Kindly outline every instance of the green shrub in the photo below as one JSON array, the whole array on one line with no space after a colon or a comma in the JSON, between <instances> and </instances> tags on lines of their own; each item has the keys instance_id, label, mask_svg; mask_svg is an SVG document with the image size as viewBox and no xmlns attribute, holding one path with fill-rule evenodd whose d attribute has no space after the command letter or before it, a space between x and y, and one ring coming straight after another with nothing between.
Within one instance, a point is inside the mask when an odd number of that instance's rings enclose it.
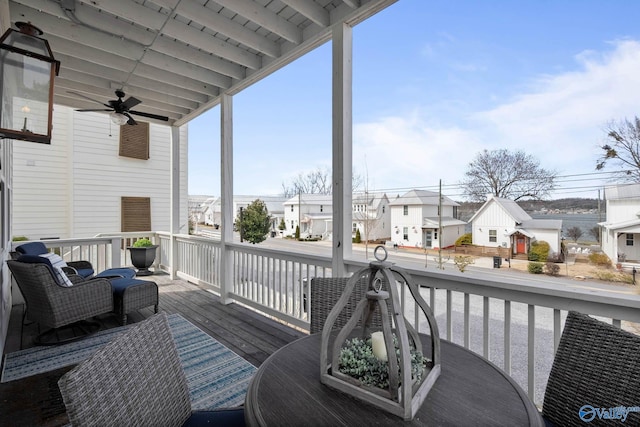
<instances>
[{"instance_id":1,"label":"green shrub","mask_svg":"<svg viewBox=\"0 0 640 427\"><path fill-rule=\"evenodd\" d=\"M612 265L611 261L608 256L603 253L591 253L588 257L590 263L599 266L607 267L611 267Z\"/></svg>"},{"instance_id":2,"label":"green shrub","mask_svg":"<svg viewBox=\"0 0 640 427\"><path fill-rule=\"evenodd\" d=\"M295 238L296 240L300 240L300 230L299 226L296 226L295 233Z\"/></svg>"},{"instance_id":3,"label":"green shrub","mask_svg":"<svg viewBox=\"0 0 640 427\"><path fill-rule=\"evenodd\" d=\"M286 228L286 226L284 218L281 218L281 220L278 227L279 230L285 230Z\"/></svg>"},{"instance_id":4,"label":"green shrub","mask_svg":"<svg viewBox=\"0 0 640 427\"><path fill-rule=\"evenodd\" d=\"M529 273L534 274L542 274L543 272L543 268L544 264L539 262L529 262L527 268Z\"/></svg>"},{"instance_id":5,"label":"green shrub","mask_svg":"<svg viewBox=\"0 0 640 427\"><path fill-rule=\"evenodd\" d=\"M553 276L558 276L560 271L560 266L557 264L553 262L548 262L545 264L545 268L546 274Z\"/></svg>"},{"instance_id":6,"label":"green shrub","mask_svg":"<svg viewBox=\"0 0 640 427\"><path fill-rule=\"evenodd\" d=\"M153 245L153 243L147 238L142 238L137 240L136 240L132 246L135 248L148 247L154 246Z\"/></svg>"},{"instance_id":7,"label":"green shrub","mask_svg":"<svg viewBox=\"0 0 640 427\"><path fill-rule=\"evenodd\" d=\"M361 243L361 236L359 228L357 228L356 231L354 241L354 243Z\"/></svg>"},{"instance_id":8,"label":"green shrub","mask_svg":"<svg viewBox=\"0 0 640 427\"><path fill-rule=\"evenodd\" d=\"M468 233L461 235L455 242L456 247L457 246L466 245L471 245L472 243L472 233Z\"/></svg>"},{"instance_id":9,"label":"green shrub","mask_svg":"<svg viewBox=\"0 0 640 427\"><path fill-rule=\"evenodd\" d=\"M28 241L29 239L25 236L15 236L11 239L14 241Z\"/></svg>"},{"instance_id":10,"label":"green shrub","mask_svg":"<svg viewBox=\"0 0 640 427\"><path fill-rule=\"evenodd\" d=\"M546 262L549 254L550 248L549 244L545 241L536 241L532 243L529 251L528 258L529 261L533 261Z\"/></svg>"}]
</instances>

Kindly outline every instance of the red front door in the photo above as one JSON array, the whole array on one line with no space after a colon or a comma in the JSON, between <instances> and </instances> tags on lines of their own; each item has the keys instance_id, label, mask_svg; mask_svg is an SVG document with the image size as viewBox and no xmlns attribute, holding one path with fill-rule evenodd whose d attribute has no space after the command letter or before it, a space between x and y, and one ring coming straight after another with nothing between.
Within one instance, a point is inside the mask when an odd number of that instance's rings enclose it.
<instances>
[{"instance_id":1,"label":"red front door","mask_svg":"<svg viewBox=\"0 0 640 427\"><path fill-rule=\"evenodd\" d=\"M516 253L520 254L521 253L525 253L525 238L523 237L519 237L517 238L516 247Z\"/></svg>"}]
</instances>

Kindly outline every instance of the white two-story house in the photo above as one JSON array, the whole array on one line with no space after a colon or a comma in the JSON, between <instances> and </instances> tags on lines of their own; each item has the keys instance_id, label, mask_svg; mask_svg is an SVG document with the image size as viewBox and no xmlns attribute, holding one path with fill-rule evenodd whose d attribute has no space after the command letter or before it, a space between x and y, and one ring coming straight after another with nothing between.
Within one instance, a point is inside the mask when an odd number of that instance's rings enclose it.
<instances>
[{"instance_id":1,"label":"white two-story house","mask_svg":"<svg viewBox=\"0 0 640 427\"><path fill-rule=\"evenodd\" d=\"M448 197L435 192L424 190L412 190L389 202L391 213L391 241L398 246L407 246L432 249L452 246L460 235L464 234L466 222L457 219L457 209L459 204Z\"/></svg>"},{"instance_id":2,"label":"white two-story house","mask_svg":"<svg viewBox=\"0 0 640 427\"><path fill-rule=\"evenodd\" d=\"M293 197L284 202L284 216L286 229L283 232L284 235L294 235L297 226L300 226L300 237L318 237L324 239L330 239L332 230L332 196L323 194L301 194Z\"/></svg>"},{"instance_id":3,"label":"white two-story house","mask_svg":"<svg viewBox=\"0 0 640 427\"><path fill-rule=\"evenodd\" d=\"M469 220L472 225L472 241L474 245L509 248L512 255L528 254L532 241L544 241L549 244L551 253L559 253L561 249L562 220L548 219L534 219L527 213L514 200L489 196L489 198Z\"/></svg>"},{"instance_id":4,"label":"white two-story house","mask_svg":"<svg viewBox=\"0 0 640 427\"><path fill-rule=\"evenodd\" d=\"M636 263L640 262L640 184L621 184L605 188L604 193L606 202L606 221L599 224L602 230L601 243L602 250L614 263L621 262L629 262Z\"/></svg>"},{"instance_id":5,"label":"white two-story house","mask_svg":"<svg viewBox=\"0 0 640 427\"><path fill-rule=\"evenodd\" d=\"M374 193L364 192L353 194L352 203L352 237L355 237L357 231L359 230L362 241L368 240L372 242L377 241L390 240L391 218L388 196L384 193Z\"/></svg>"}]
</instances>

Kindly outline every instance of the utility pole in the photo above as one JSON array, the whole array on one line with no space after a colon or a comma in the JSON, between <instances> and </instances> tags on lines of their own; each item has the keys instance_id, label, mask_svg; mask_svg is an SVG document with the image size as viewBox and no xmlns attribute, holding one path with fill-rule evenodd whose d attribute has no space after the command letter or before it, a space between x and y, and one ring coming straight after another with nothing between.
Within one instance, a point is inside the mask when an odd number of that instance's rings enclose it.
<instances>
[{"instance_id":1,"label":"utility pole","mask_svg":"<svg viewBox=\"0 0 640 427\"><path fill-rule=\"evenodd\" d=\"M442 180L439 180L439 206L438 211L439 209L438 215L439 219L438 236L438 249L439 265L439 269L443 270L442 259L442 204L443 200L442 193Z\"/></svg>"}]
</instances>

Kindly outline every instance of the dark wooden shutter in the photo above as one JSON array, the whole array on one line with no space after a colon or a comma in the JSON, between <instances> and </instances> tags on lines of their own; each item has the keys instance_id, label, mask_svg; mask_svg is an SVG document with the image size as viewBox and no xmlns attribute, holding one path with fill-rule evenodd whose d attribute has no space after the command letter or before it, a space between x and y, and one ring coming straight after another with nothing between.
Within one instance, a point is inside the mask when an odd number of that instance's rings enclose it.
<instances>
[{"instance_id":1,"label":"dark wooden shutter","mask_svg":"<svg viewBox=\"0 0 640 427\"><path fill-rule=\"evenodd\" d=\"M144 197L121 197L121 224L122 232L151 231L151 215L150 198Z\"/></svg>"},{"instance_id":2,"label":"dark wooden shutter","mask_svg":"<svg viewBox=\"0 0 640 427\"><path fill-rule=\"evenodd\" d=\"M149 123L141 122L137 122L137 125L124 125L120 126L120 138L119 155L122 156L145 160L149 159Z\"/></svg>"}]
</instances>

